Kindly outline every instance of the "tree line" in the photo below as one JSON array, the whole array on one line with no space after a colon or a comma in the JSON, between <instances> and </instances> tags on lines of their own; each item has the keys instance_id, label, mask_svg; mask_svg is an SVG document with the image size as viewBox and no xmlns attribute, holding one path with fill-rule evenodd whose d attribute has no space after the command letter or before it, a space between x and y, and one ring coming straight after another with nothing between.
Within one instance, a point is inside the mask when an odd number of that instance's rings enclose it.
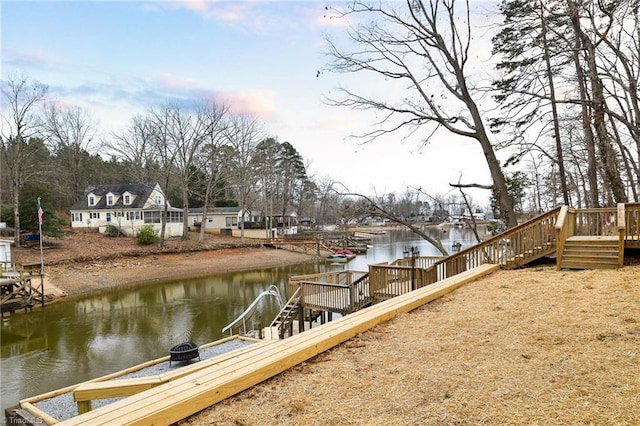
<instances>
[{"instance_id":1,"label":"tree line","mask_svg":"<svg viewBox=\"0 0 640 426\"><path fill-rule=\"evenodd\" d=\"M489 29L487 22L472 24L493 16L482 9L485 5L453 0L407 0L403 2L373 2L357 0L342 9L330 9L328 16L347 20L349 43L329 38L329 71L378 78L389 91L397 90L402 95L395 97L344 86L328 100L334 106L378 112L382 118L370 129L358 136L369 142L390 134L401 134L424 145L448 133L477 141L483 153L493 181L489 184L471 182L458 187L476 186L491 189L493 202L508 226L516 225L516 206L511 183L526 188L526 200L534 211L543 211L562 203L578 207L600 207L638 199L640 167L640 111L638 79L640 75L640 0L501 0L498 9L502 21ZM478 63L486 33L493 34L491 45L492 57L488 63ZM498 152L508 158L500 162Z\"/></svg>"},{"instance_id":2,"label":"tree line","mask_svg":"<svg viewBox=\"0 0 640 426\"><path fill-rule=\"evenodd\" d=\"M483 12L477 4L453 0L407 0L403 2L370 2L357 0L342 9L328 9L328 15L346 20L347 41L327 39L328 72L378 77L385 88L384 95L348 86L339 87L326 102L337 107L379 112L380 119L359 136L367 142L392 134L418 141L420 148L447 133L476 141L482 151L492 182L452 182L454 188L480 187L491 190L491 207L507 226L516 225L518 212L542 212L563 203L579 208L606 206L639 199L640 151L640 45L639 0L502 0L497 7L502 21L490 30L492 59L478 73L477 52L485 36L472 22ZM256 118L231 113L227 105L209 101L157 105L132 118L127 130L100 137L90 113L76 107L62 107L47 101L47 86L15 73L2 83L3 107L1 144L0 197L2 218L17 229L34 218L28 213L40 193L46 210L66 211L90 184L121 182L140 183L159 182L173 205L189 208L233 205L262 211L265 217L284 215L295 210L299 217L315 218L318 224L346 221L357 203L360 216L382 210L402 218L435 211L451 197L422 195L418 182L404 194L358 197L341 193L339 182L309 177L304 160L293 145L266 134ZM402 202L388 206L389 197ZM410 198L411 213L404 211Z\"/></svg>"},{"instance_id":3,"label":"tree line","mask_svg":"<svg viewBox=\"0 0 640 426\"><path fill-rule=\"evenodd\" d=\"M169 103L148 109L145 113L134 116L123 131L99 137L97 124L88 111L73 106L63 107L47 101L48 87L23 75L15 74L3 83L2 91L7 107L3 112L3 129L10 129L2 138L0 148L0 191L2 220L16 230L14 237L16 246L20 244L20 230L37 231L36 199L40 198L45 211L44 232L54 236L66 222L70 207L82 198L86 188L93 185L117 183L159 183L166 195L166 201L185 210L195 207L204 209L203 214L214 207L239 206L244 213L256 210L271 222L264 226L275 227L274 217L284 217L294 212L301 218L311 218L316 225L351 223L354 202L340 193L341 185L330 179L317 180L308 175L305 161L293 145L266 134L261 123L252 117L230 113L228 106L210 101L200 101L189 104ZM415 191L408 189L402 198L387 194L380 198L382 204L404 217L424 214L425 205ZM188 217L183 215L183 237L188 238ZM360 217L367 217L367 211L360 207ZM161 229L160 242L165 238ZM204 238L202 226L200 240Z\"/></svg>"}]
</instances>

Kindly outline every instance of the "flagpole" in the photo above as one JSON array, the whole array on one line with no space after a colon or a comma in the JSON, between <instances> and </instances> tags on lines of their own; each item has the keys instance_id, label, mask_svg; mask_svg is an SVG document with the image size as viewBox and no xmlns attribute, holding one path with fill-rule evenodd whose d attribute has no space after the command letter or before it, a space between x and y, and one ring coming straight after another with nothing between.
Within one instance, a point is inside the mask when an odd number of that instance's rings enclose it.
<instances>
[{"instance_id":1,"label":"flagpole","mask_svg":"<svg viewBox=\"0 0 640 426\"><path fill-rule=\"evenodd\" d=\"M40 201L41 201L40 197L38 197L38 212L39 234L39 240L40 254L41 274L44 275L44 267L43 254L42 221L42 215L43 217L42 209Z\"/></svg>"}]
</instances>

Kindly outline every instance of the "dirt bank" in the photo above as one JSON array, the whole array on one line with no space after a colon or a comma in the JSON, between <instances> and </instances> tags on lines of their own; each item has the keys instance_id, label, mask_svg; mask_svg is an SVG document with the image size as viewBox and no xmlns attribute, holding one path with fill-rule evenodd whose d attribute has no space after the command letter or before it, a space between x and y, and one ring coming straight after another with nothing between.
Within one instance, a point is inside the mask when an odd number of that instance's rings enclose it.
<instances>
[{"instance_id":1,"label":"dirt bank","mask_svg":"<svg viewBox=\"0 0 640 426\"><path fill-rule=\"evenodd\" d=\"M110 238L97 233L67 232L62 239L45 239L45 248L42 252L45 266L45 291L50 301L68 295L84 294L124 285L129 285L158 280L279 266L317 260L316 252L294 251L261 247L257 244L241 243L238 238L211 235L207 235L204 243L199 243L195 235L188 241L175 240L167 241L163 248L138 246L131 238ZM38 247L13 248L13 260L17 263L40 261L40 251Z\"/></svg>"},{"instance_id":2,"label":"dirt bank","mask_svg":"<svg viewBox=\"0 0 640 426\"><path fill-rule=\"evenodd\" d=\"M122 258L112 260L60 265L46 268L46 276L49 283L69 295L75 295L120 286L173 278L198 276L216 273L273 267L305 262L316 258L309 255L287 251L262 248L236 248L176 254L153 254L140 257Z\"/></svg>"}]
</instances>

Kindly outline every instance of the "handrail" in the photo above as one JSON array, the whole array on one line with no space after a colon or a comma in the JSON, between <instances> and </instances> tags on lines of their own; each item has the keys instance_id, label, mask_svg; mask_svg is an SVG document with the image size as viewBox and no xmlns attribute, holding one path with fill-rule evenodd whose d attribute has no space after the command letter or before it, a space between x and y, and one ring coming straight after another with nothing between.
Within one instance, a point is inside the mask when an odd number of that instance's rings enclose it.
<instances>
[{"instance_id":1,"label":"handrail","mask_svg":"<svg viewBox=\"0 0 640 426\"><path fill-rule=\"evenodd\" d=\"M296 299L299 299L300 297L301 288L299 286L297 289L287 302L287 303L282 306L281 305L281 309L276 316L270 325L270 327L273 327L276 321L284 312L287 306L296 302Z\"/></svg>"},{"instance_id":2,"label":"handrail","mask_svg":"<svg viewBox=\"0 0 640 426\"><path fill-rule=\"evenodd\" d=\"M434 268L437 272L433 279L438 281L444 279L468 269L476 267L486 263L492 263L506 266L508 262L513 261L518 265L522 264L535 254L536 249L544 247L548 249L555 247L554 225L562 207L556 207L548 212L544 213L473 246L462 250L455 254L434 263L429 269ZM539 226L545 222L547 226ZM529 257L528 251L532 252Z\"/></svg>"},{"instance_id":3,"label":"handrail","mask_svg":"<svg viewBox=\"0 0 640 426\"><path fill-rule=\"evenodd\" d=\"M289 299L286 304L283 305L278 313L274 318L269 327L269 332L272 333L273 327L276 327L276 322L279 318L283 318L285 310L288 306L294 305L298 303L301 297L302 288L299 286L293 294ZM278 327L278 336L283 336L283 329L287 324L281 321Z\"/></svg>"}]
</instances>

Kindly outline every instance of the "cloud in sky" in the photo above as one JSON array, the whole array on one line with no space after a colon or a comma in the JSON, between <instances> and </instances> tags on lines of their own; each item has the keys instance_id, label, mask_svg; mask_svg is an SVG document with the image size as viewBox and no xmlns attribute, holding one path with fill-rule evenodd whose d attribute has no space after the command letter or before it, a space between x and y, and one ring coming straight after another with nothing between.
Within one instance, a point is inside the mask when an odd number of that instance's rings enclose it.
<instances>
[{"instance_id":1,"label":"cloud in sky","mask_svg":"<svg viewBox=\"0 0 640 426\"><path fill-rule=\"evenodd\" d=\"M236 112L249 114L263 121L269 134L292 143L312 165L311 174L343 181L353 190L367 191L373 187L400 191L407 185L447 189L447 182L456 180L461 169L474 181L486 182L486 168L473 144L454 144L449 134L429 146L419 155L414 150L421 143L417 138L403 143L395 136L364 146L348 137L372 127L375 116L327 106L322 100L342 83L347 82L360 88L386 94L392 91L385 82L360 76L343 76L317 72L326 66L325 35L341 37L348 21L329 17L323 1L213 1L203 0L161 1L3 1L1 7L2 79L12 70L23 71L34 79L50 86L51 96L67 105L79 105L99 120L104 134L125 127L133 117L148 108L170 102L190 102L205 99L222 99Z\"/></svg>"}]
</instances>

